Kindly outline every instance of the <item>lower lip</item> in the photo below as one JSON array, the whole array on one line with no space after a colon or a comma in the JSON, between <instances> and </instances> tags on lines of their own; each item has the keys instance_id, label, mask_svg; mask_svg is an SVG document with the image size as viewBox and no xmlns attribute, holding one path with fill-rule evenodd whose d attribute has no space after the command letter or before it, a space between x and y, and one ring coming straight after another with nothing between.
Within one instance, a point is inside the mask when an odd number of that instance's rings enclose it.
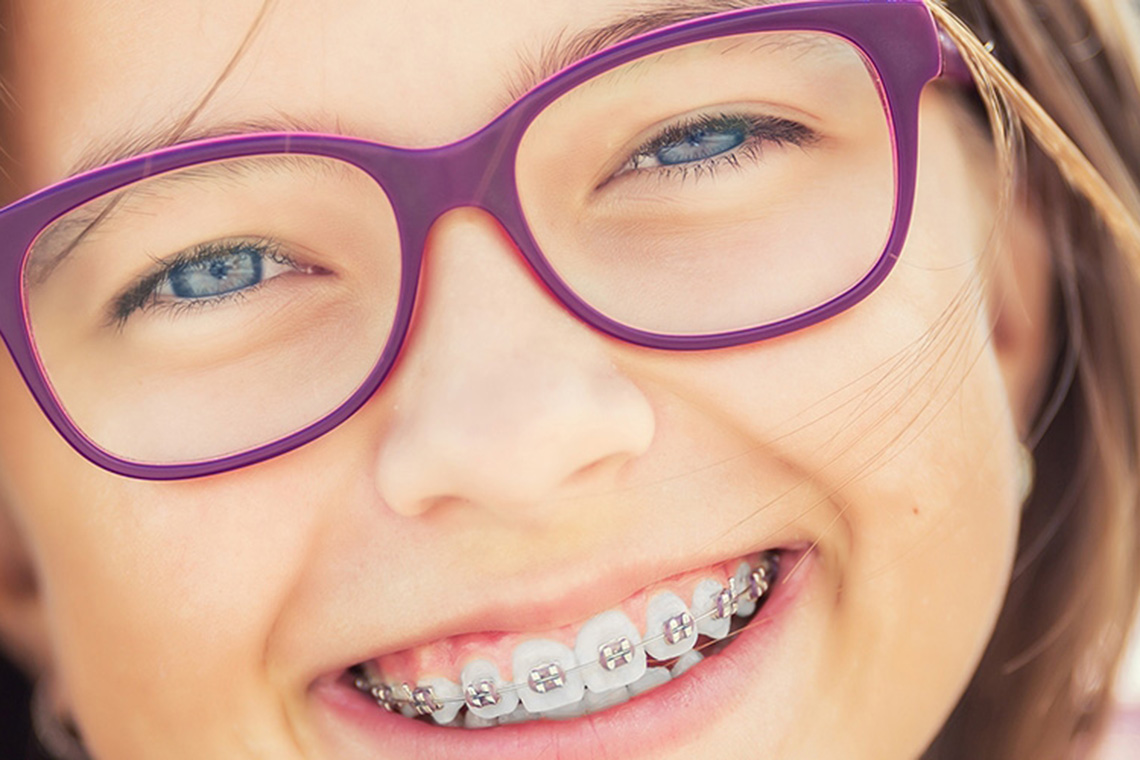
<instances>
[{"instance_id":1,"label":"lower lip","mask_svg":"<svg viewBox=\"0 0 1140 760\"><path fill-rule=\"evenodd\" d=\"M376 758L381 750L396 757L430 757L439 760L469 760L473 757L494 757L503 760L528 760L549 755L553 747L558 760L587 760L600 757L660 756L673 747L689 745L717 719L723 717L726 703L736 705L748 698L748 714L773 718L780 705L789 706L788 694L762 686L771 683L785 684L796 679L770 677L774 668L787 667L800 659L788 651L793 637L787 635L799 606L796 602L815 574L813 552L785 552L781 564L796 569L777 583L763 608L731 645L678 678L624 704L583 718L564 721L544 720L480 729L443 728L385 711L351 685L347 677L320 679L311 689L319 733L327 744L330 758Z\"/></svg>"}]
</instances>

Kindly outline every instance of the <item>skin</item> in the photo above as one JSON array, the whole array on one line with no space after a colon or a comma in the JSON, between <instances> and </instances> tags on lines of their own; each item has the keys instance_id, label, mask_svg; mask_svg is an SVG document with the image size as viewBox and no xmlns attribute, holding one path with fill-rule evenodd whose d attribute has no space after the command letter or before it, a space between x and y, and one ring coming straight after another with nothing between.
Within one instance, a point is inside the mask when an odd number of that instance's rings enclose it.
<instances>
[{"instance_id":1,"label":"skin","mask_svg":"<svg viewBox=\"0 0 1140 760\"><path fill-rule=\"evenodd\" d=\"M82 460L49 428L9 361L0 362L0 553L7 557L0 594L0 627L5 643L42 677L59 708L73 714L96 758L214 757L333 758L314 720L310 686L317 677L354 660L438 638L457 620L510 600L582 590L579 609L543 611L552 626L581 620L619 601L685 556L691 569L793 539L815 543L814 568L793 616L797 647L770 677L740 678L741 698L710 714L706 731L658 757L740 757L746 751L779 758L914 758L931 740L960 696L990 635L1008 580L1020 518L1017 443L1037 398L1046 350L1048 271L1044 241L1030 211L1019 203L988 259L983 259L997 193L988 145L953 96L935 86L924 94L919 196L903 262L871 298L835 319L786 337L743 348L682 354L647 350L609 339L572 318L537 285L499 227L484 213L462 208L436 221L419 311L398 370L359 415L309 446L260 465L200 480L156 484L116 477ZM343 132L401 145L434 145L458 139L492 118L506 100L505 80L539 41L609 19L625 5L601 0L497 1L468 6L429 0L418 3L280 3L251 49L199 117L200 124L270 115L335 114ZM139 124L162 124L188 110L219 76L258 12L259 1L74 3L39 0L21 6L12 83L18 100L18 177L24 193L58 180L88 147ZM631 587L605 568L662 568ZM788 694L779 710L759 712L749 704L775 688ZM472 569L473 549L496 547Z\"/></svg>"}]
</instances>

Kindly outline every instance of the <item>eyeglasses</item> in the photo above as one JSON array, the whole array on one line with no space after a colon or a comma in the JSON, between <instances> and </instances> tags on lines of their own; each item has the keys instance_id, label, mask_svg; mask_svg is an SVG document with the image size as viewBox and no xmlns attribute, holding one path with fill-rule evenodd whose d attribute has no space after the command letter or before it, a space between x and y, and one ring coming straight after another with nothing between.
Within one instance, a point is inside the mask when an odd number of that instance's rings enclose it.
<instances>
[{"instance_id":1,"label":"eyeglasses","mask_svg":"<svg viewBox=\"0 0 1140 760\"><path fill-rule=\"evenodd\" d=\"M585 323L617 339L656 349L689 350L735 346L789 333L841 313L869 295L887 276L903 247L915 191L918 100L922 89L944 67L937 29L922 0L852 0L767 6L704 17L633 38L579 62L534 88L481 130L455 143L429 150L400 148L347 137L304 133L252 134L184 144L87 172L0 210L0 332L39 405L66 440L93 463L119 474L148 479L187 478L230 470L281 454L330 431L359 409L385 380L407 336L429 228L446 210L471 205L495 217L553 296Z\"/></svg>"}]
</instances>

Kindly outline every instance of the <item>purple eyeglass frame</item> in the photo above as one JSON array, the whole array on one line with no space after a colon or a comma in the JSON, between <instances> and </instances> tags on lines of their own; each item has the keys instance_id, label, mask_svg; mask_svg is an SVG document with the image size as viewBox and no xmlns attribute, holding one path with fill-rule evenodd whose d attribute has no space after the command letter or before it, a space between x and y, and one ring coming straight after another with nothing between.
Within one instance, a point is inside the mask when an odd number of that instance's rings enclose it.
<instances>
[{"instance_id":1,"label":"purple eyeglass frame","mask_svg":"<svg viewBox=\"0 0 1140 760\"><path fill-rule=\"evenodd\" d=\"M694 350L735 346L793 332L832 317L864 299L888 276L902 249L911 217L916 183L919 97L925 85L940 74L960 81L964 67L956 50L940 34L923 0L836 0L764 6L703 17L637 36L584 59L539 84L478 131L458 141L431 149L400 148L343 136L302 133L275 133L232 136L178 145L102 167L57 183L0 210L0 335L42 411L66 441L92 463L120 475L149 480L183 479L220 473L269 459L305 444L338 426L365 404L392 369L410 326L426 237L433 222L447 210L469 206L484 210L500 223L550 292L580 320L619 340L657 349ZM280 153L306 154L344 160L366 171L387 193L395 213L402 249L401 290L392 332L375 367L358 389L341 405L321 419L272 443L205 462L150 464L118 458L97 446L73 423L52 390L33 344L22 284L25 261L33 241L52 221L100 195L156 174L216 160ZM515 157L526 129L542 110L574 86L633 59L676 46L724 36L762 31L819 31L845 38L864 53L878 78L890 125L896 172L896 199L892 229L877 263L859 282L834 298L806 312L770 324L711 335L662 335L619 324L583 302L567 287L543 257L525 221L515 181Z\"/></svg>"}]
</instances>

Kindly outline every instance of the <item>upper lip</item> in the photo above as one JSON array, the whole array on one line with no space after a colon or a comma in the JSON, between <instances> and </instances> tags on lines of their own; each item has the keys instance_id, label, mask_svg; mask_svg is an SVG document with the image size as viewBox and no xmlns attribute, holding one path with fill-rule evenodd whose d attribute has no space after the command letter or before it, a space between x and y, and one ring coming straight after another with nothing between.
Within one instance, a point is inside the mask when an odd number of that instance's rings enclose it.
<instances>
[{"instance_id":1,"label":"upper lip","mask_svg":"<svg viewBox=\"0 0 1140 760\"><path fill-rule=\"evenodd\" d=\"M337 668L337 674L350 667L390 654L463 634L486 632L522 633L547 631L584 620L616 605L650 585L672 577L764 550L806 547L812 540L799 532L790 532L770 537L759 545L735 543L729 548L707 549L684 556L661 557L653 561L636 561L621 565L586 561L573 569L516 578L496 584L498 589L479 586L465 597L477 605L471 609L459 611L442 624L399 641L389 642L381 648L357 654Z\"/></svg>"}]
</instances>

